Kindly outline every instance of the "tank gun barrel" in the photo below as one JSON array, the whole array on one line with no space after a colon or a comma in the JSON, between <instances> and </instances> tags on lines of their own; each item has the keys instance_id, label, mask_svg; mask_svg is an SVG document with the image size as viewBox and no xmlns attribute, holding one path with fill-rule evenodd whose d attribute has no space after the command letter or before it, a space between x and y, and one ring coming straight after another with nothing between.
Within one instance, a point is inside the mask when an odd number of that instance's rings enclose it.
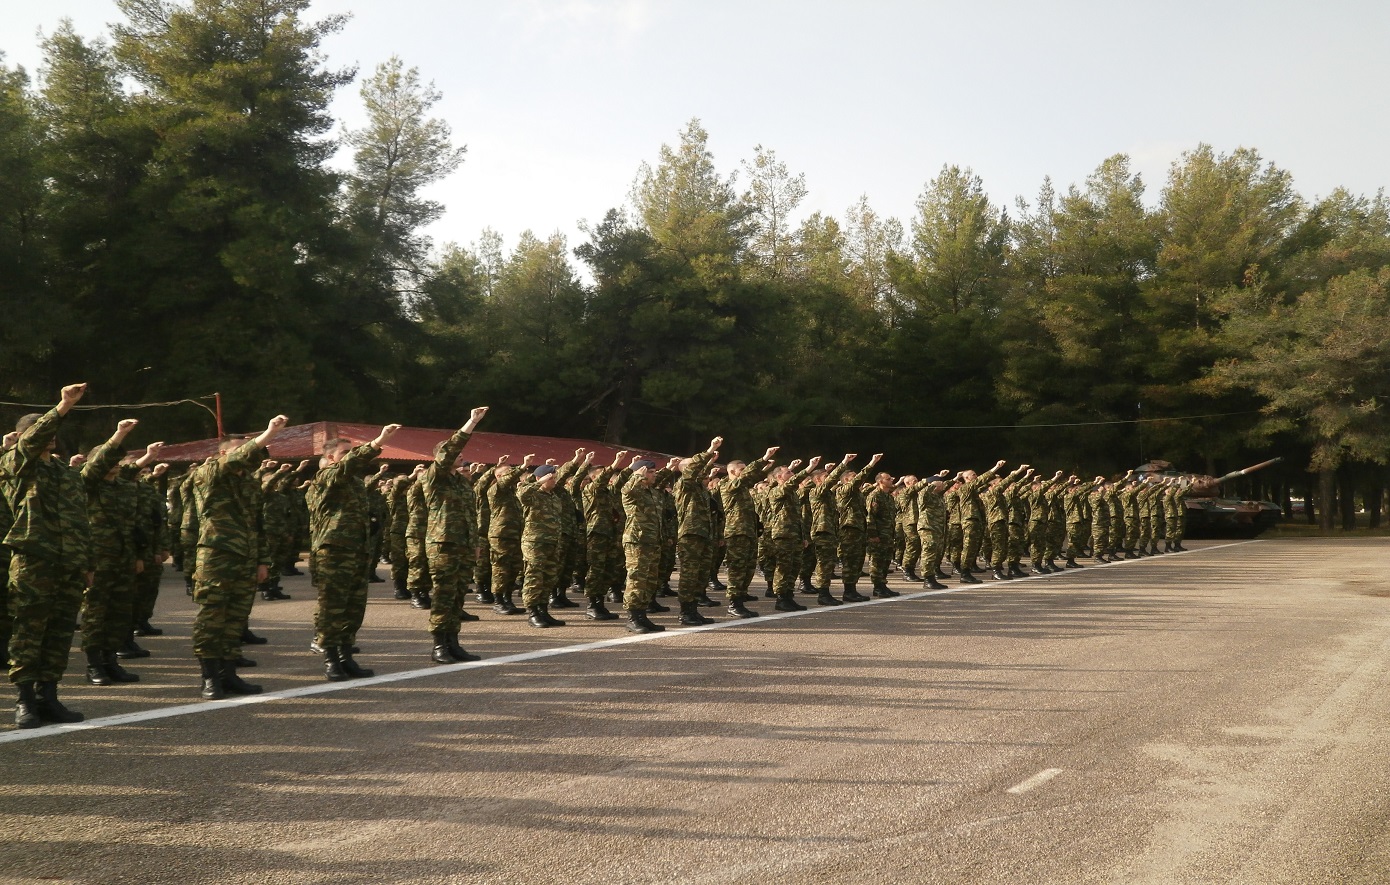
<instances>
[{"instance_id":1,"label":"tank gun barrel","mask_svg":"<svg viewBox=\"0 0 1390 885\"><path fill-rule=\"evenodd\" d=\"M1281 457L1277 457L1240 470L1234 471L1217 478L1214 483L1219 484L1263 469L1279 463L1285 460Z\"/></svg>"}]
</instances>

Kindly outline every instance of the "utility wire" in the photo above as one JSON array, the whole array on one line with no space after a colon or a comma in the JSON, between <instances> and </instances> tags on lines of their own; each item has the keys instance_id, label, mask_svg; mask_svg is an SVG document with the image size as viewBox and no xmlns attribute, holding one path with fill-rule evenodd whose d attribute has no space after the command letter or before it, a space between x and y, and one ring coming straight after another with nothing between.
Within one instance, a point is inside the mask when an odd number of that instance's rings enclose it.
<instances>
[{"instance_id":1,"label":"utility wire","mask_svg":"<svg viewBox=\"0 0 1390 885\"><path fill-rule=\"evenodd\" d=\"M836 425L816 424L807 426L817 428L897 430L959 430L992 429L1006 430L1134 424L1142 424L1255 414L1260 414L1260 410L1243 411L1158 418L1059 423L1012 425Z\"/></svg>"},{"instance_id":2,"label":"utility wire","mask_svg":"<svg viewBox=\"0 0 1390 885\"><path fill-rule=\"evenodd\" d=\"M216 411L199 400L213 399L215 395L208 395L192 399L186 399L164 402L157 402L133 404L112 404L108 405L94 404L83 405L79 404L72 406L73 410L93 411L98 410L131 410L174 406L184 404L196 405L216 417ZM0 407L31 408L45 410L53 408L53 403L45 404L19 403L0 401Z\"/></svg>"}]
</instances>

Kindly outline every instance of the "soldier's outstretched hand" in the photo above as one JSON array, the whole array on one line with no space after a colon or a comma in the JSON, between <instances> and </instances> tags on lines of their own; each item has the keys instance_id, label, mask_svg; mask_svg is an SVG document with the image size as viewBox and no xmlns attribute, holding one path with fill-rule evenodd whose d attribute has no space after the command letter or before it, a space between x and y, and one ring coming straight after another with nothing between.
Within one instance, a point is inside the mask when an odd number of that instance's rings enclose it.
<instances>
[{"instance_id":1,"label":"soldier's outstretched hand","mask_svg":"<svg viewBox=\"0 0 1390 885\"><path fill-rule=\"evenodd\" d=\"M716 436L711 441L709 445L708 451L712 453L718 451L724 440L721 436Z\"/></svg>"},{"instance_id":2,"label":"soldier's outstretched hand","mask_svg":"<svg viewBox=\"0 0 1390 885\"><path fill-rule=\"evenodd\" d=\"M60 394L60 402L57 407L59 414L66 414L76 403L80 401L87 391L88 387L87 383L70 384L62 388Z\"/></svg>"},{"instance_id":3,"label":"soldier's outstretched hand","mask_svg":"<svg viewBox=\"0 0 1390 885\"><path fill-rule=\"evenodd\" d=\"M373 445L379 448L383 446L397 432L401 429L402 425L398 424L389 424L382 427L381 431L373 442Z\"/></svg>"},{"instance_id":4,"label":"soldier's outstretched hand","mask_svg":"<svg viewBox=\"0 0 1390 885\"><path fill-rule=\"evenodd\" d=\"M774 446L767 449L764 455L764 460L771 461L779 450L779 446Z\"/></svg>"}]
</instances>

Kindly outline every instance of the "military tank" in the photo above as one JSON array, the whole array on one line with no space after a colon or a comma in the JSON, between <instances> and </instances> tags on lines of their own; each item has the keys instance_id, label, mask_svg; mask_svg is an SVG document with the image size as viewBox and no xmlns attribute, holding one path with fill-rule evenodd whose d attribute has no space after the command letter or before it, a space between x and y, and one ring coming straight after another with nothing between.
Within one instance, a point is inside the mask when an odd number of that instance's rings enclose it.
<instances>
[{"instance_id":1,"label":"military tank","mask_svg":"<svg viewBox=\"0 0 1390 885\"><path fill-rule=\"evenodd\" d=\"M1283 515L1281 505L1268 501L1257 501L1220 497L1220 486L1224 483L1282 462L1284 458L1274 458L1261 463L1217 477L1183 472L1176 469L1171 463L1155 459L1135 469L1137 474L1163 478L1174 477L1187 480L1190 490L1186 502L1187 518L1186 535L1190 537L1254 537L1279 522Z\"/></svg>"}]
</instances>

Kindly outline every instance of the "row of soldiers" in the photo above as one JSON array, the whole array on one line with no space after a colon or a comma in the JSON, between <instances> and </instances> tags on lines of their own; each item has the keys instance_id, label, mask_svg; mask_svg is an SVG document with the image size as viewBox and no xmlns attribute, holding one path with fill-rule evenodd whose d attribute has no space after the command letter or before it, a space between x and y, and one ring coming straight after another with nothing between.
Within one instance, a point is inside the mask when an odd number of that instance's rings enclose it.
<instances>
[{"instance_id":1,"label":"row of soldiers","mask_svg":"<svg viewBox=\"0 0 1390 885\"><path fill-rule=\"evenodd\" d=\"M198 612L192 637L207 699L261 691L240 677L243 645L263 641L248 630L253 597L284 598L277 577L299 557L297 500L307 516L310 570L318 598L313 647L324 655L326 679L337 680L372 675L353 658L378 557L388 558L397 597L428 609L433 661L444 663L477 660L458 643L469 591L502 614L525 614L535 628L565 626L549 609L575 606L566 595L572 584L586 595L590 620L616 620L605 603L620 602L632 633L661 631L648 615L669 610L657 597L677 596L684 627L709 623L710 589L724 589L731 617L754 618L749 585L760 565L777 611L803 610L793 596L797 581L824 606L866 600L856 589L867 560L873 596L896 596L885 583L895 557L909 578L940 589L948 559L962 581L977 582L981 554L997 580L1020 576L1025 554L1038 574L1055 569L1057 558L1131 556L1181 548L1183 485L1129 476L1115 482L1056 474L1046 480L1026 464L1005 475L1003 461L986 471L943 472L923 480L874 472L881 453L857 471L853 454L825 466L819 457L777 466L775 446L754 461L719 464L721 437L693 456L658 463L622 451L607 465L582 448L567 463L464 463L462 452L488 409L480 407L409 476L373 469L397 425L387 425L372 443L329 440L317 463L281 464L269 460L267 446L289 419L277 415L256 438L224 440L219 453L171 484L167 510L158 495L160 443L151 444L139 459L127 456L123 441L138 422L127 420L79 466L62 466L52 456L58 423L87 388L72 384L50 413L23 418L0 463L10 564L10 675L20 690L19 725L80 719L55 697L80 603L89 682L99 685L138 680L117 659L145 655L131 635L159 633L148 621L167 550L181 559ZM830 591L838 565L843 593ZM669 588L678 561L678 588Z\"/></svg>"}]
</instances>

